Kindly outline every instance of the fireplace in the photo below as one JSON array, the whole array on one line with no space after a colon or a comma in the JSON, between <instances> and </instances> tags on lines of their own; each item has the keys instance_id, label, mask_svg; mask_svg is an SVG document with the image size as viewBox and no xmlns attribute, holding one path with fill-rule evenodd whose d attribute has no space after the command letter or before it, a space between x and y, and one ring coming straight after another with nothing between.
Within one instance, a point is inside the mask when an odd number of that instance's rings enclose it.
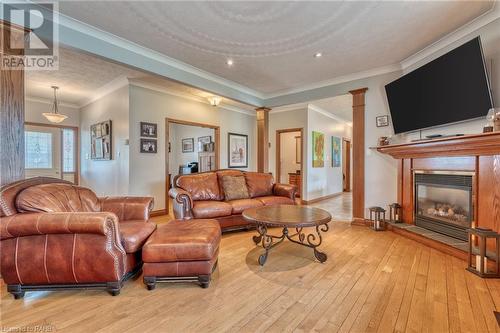
<instances>
[{"instance_id":1,"label":"fireplace","mask_svg":"<svg viewBox=\"0 0 500 333\"><path fill-rule=\"evenodd\" d=\"M473 216L473 174L469 173L453 172L445 172L415 171L415 224L419 226L448 236L467 241L467 229L471 227Z\"/></svg>"}]
</instances>

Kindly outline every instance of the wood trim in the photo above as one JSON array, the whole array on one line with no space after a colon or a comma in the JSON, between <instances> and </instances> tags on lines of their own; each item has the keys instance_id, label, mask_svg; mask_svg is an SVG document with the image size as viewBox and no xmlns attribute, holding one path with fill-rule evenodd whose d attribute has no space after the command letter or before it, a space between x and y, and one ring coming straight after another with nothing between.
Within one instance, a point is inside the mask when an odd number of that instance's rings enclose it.
<instances>
[{"instance_id":1,"label":"wood trim","mask_svg":"<svg viewBox=\"0 0 500 333\"><path fill-rule=\"evenodd\" d=\"M495 155L500 154L500 132L495 132L491 133L486 133L454 137L400 144L391 145L385 146L371 147L382 153L387 154L397 159L404 158L416 158L442 156L466 156L489 155Z\"/></svg>"},{"instance_id":2,"label":"wood trim","mask_svg":"<svg viewBox=\"0 0 500 333\"><path fill-rule=\"evenodd\" d=\"M332 194L324 196L310 200L302 200L302 204L307 205L308 205L319 202L324 200L333 198L343 194L343 192L339 192L339 193Z\"/></svg>"},{"instance_id":3,"label":"wood trim","mask_svg":"<svg viewBox=\"0 0 500 333\"><path fill-rule=\"evenodd\" d=\"M456 156L454 157L433 157L413 159L413 170L435 170L458 171L476 171L476 157L472 156Z\"/></svg>"},{"instance_id":4,"label":"wood trim","mask_svg":"<svg viewBox=\"0 0 500 333\"><path fill-rule=\"evenodd\" d=\"M220 170L220 126L205 123L201 123L170 118L165 118L165 209L168 213L169 209L169 198L168 194L170 177L169 176L169 154L168 149L170 140L169 129L169 124L176 124L192 126L205 128L209 128L214 129L215 153L215 168Z\"/></svg>"},{"instance_id":5,"label":"wood trim","mask_svg":"<svg viewBox=\"0 0 500 333\"><path fill-rule=\"evenodd\" d=\"M301 152L303 156L304 150L304 132L303 128L292 128L288 129L282 129L276 130L276 158L275 156L276 177L275 181L279 184L281 177L281 162L280 158L281 152L281 139L280 135L283 133L300 132L301 142ZM301 188L300 198L304 198L303 193L304 188L303 183L303 163L304 159L302 155L301 157L300 169L301 173L301 183L302 181Z\"/></svg>"},{"instance_id":6,"label":"wood trim","mask_svg":"<svg viewBox=\"0 0 500 333\"><path fill-rule=\"evenodd\" d=\"M261 107L256 109L257 130L257 172L268 172L269 160L269 111L272 109L265 107Z\"/></svg>"},{"instance_id":7,"label":"wood trim","mask_svg":"<svg viewBox=\"0 0 500 333\"><path fill-rule=\"evenodd\" d=\"M24 126L32 126L45 127L65 129L70 129L74 131L75 143L75 159L76 163L75 168L75 175L74 184L79 185L80 175L80 146L79 127L77 126L62 125L56 124L50 124L34 122L24 122ZM64 175L63 168L63 150L61 145L61 176L63 180ZM62 145L62 132L61 134L61 143Z\"/></svg>"},{"instance_id":8,"label":"wood trim","mask_svg":"<svg viewBox=\"0 0 500 333\"><path fill-rule=\"evenodd\" d=\"M150 217L155 217L168 215L168 210L166 209L163 209L159 210L155 210L150 213Z\"/></svg>"},{"instance_id":9,"label":"wood trim","mask_svg":"<svg viewBox=\"0 0 500 333\"><path fill-rule=\"evenodd\" d=\"M353 169L352 178L353 176L352 197L353 219L357 218L364 219L365 207L365 94L368 88L362 88L360 89L350 91L353 97L353 137L352 139Z\"/></svg>"},{"instance_id":10,"label":"wood trim","mask_svg":"<svg viewBox=\"0 0 500 333\"><path fill-rule=\"evenodd\" d=\"M352 160L351 162L352 144L351 139L343 137L342 140L349 148L349 152L345 154L346 158L347 159L343 160L343 164L346 164L346 169L345 167L346 172L346 176L345 181L343 178L343 191L346 192L351 192L351 166ZM346 184L345 188L344 189L344 184Z\"/></svg>"}]
</instances>

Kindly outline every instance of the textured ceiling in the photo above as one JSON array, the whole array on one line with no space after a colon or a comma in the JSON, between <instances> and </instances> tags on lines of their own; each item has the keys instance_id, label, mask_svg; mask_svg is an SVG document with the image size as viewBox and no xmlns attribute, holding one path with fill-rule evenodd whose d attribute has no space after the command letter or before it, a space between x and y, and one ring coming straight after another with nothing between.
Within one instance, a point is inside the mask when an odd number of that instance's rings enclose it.
<instances>
[{"instance_id":1,"label":"textured ceiling","mask_svg":"<svg viewBox=\"0 0 500 333\"><path fill-rule=\"evenodd\" d=\"M399 62L492 8L494 2L466 1L314 2L177 2L139 1L133 2L111 1L94 2L71 1L60 3L59 8L62 13L196 67L262 92L270 94L309 85L354 73L394 64ZM230 69L225 63L227 58L234 59L234 64ZM323 57L316 59L312 55L319 51L323 53Z\"/></svg>"}]
</instances>

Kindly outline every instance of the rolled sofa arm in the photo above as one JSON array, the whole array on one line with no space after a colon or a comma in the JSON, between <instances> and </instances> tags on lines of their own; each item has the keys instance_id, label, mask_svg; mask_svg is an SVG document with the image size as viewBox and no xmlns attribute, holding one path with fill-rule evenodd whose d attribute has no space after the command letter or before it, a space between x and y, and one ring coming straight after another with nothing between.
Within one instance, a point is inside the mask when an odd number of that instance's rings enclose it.
<instances>
[{"instance_id":1,"label":"rolled sofa arm","mask_svg":"<svg viewBox=\"0 0 500 333\"><path fill-rule=\"evenodd\" d=\"M192 219L193 217L192 208L193 210L193 201L191 195L186 191L182 189L178 188L172 188L169 190L169 194L173 201L173 207L174 215L176 219Z\"/></svg>"},{"instance_id":2,"label":"rolled sofa arm","mask_svg":"<svg viewBox=\"0 0 500 333\"><path fill-rule=\"evenodd\" d=\"M11 238L40 235L55 234L89 234L106 235L113 234L115 238L119 239L118 233L117 218L115 214L111 213L76 213L32 213L18 214L11 216L2 218L0 222L0 239L2 240Z\"/></svg>"},{"instance_id":3,"label":"rolled sofa arm","mask_svg":"<svg viewBox=\"0 0 500 333\"><path fill-rule=\"evenodd\" d=\"M154 205L154 199L151 197L104 197L99 199L101 204L101 212L111 212L117 215L119 221L136 220L148 221L152 210Z\"/></svg>"},{"instance_id":4,"label":"rolled sofa arm","mask_svg":"<svg viewBox=\"0 0 500 333\"><path fill-rule=\"evenodd\" d=\"M287 184L283 184L275 183L273 189L273 194L277 196L287 197L293 200L295 200L295 199L297 188L295 185Z\"/></svg>"}]
</instances>

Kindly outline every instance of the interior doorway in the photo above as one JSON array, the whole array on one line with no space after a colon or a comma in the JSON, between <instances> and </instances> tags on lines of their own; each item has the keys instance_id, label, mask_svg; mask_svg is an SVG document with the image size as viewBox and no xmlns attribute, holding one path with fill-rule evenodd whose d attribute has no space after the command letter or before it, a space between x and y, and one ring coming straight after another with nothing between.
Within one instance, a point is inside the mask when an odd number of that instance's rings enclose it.
<instances>
[{"instance_id":1,"label":"interior doorway","mask_svg":"<svg viewBox=\"0 0 500 333\"><path fill-rule=\"evenodd\" d=\"M276 182L296 185L298 189L297 194L298 197L303 198L303 174L302 170L303 148L303 128L292 128L290 129L281 129L276 131Z\"/></svg>"},{"instance_id":2,"label":"interior doorway","mask_svg":"<svg viewBox=\"0 0 500 333\"><path fill-rule=\"evenodd\" d=\"M342 162L343 184L343 192L351 192L351 142L348 138L343 138L342 145Z\"/></svg>"},{"instance_id":3,"label":"interior doorway","mask_svg":"<svg viewBox=\"0 0 500 333\"><path fill-rule=\"evenodd\" d=\"M165 214L169 213L170 202L168 192L175 176L179 174L203 172L219 169L220 161L220 127L213 125L202 123L192 122L175 119L166 118L166 150L165 154L166 158L165 210Z\"/></svg>"},{"instance_id":4,"label":"interior doorway","mask_svg":"<svg viewBox=\"0 0 500 333\"><path fill-rule=\"evenodd\" d=\"M79 161L78 128L69 126L26 122L24 134L25 136L25 177L29 178L42 176L63 179L71 182L75 184L79 184Z\"/></svg>"}]
</instances>

